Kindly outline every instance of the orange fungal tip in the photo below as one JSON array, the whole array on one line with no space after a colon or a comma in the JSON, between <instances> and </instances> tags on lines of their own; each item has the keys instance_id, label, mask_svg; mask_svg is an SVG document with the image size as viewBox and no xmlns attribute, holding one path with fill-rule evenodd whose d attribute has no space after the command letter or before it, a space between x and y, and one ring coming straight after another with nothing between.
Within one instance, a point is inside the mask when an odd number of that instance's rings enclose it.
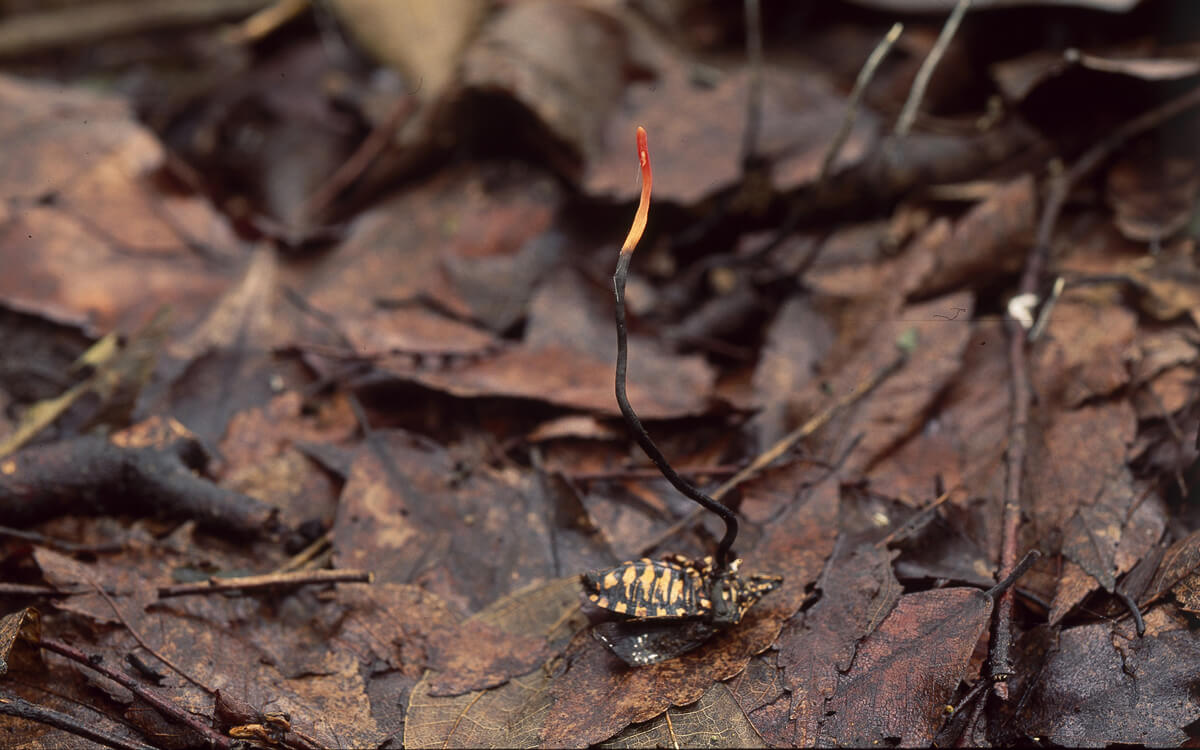
<instances>
[{"instance_id":1,"label":"orange fungal tip","mask_svg":"<svg viewBox=\"0 0 1200 750\"><path fill-rule=\"evenodd\" d=\"M650 163L646 130L639 126L636 132L636 140L641 176L641 194L638 207L632 224L621 250L622 255L630 253L634 250L644 231L647 220L652 181L652 172Z\"/></svg>"}]
</instances>

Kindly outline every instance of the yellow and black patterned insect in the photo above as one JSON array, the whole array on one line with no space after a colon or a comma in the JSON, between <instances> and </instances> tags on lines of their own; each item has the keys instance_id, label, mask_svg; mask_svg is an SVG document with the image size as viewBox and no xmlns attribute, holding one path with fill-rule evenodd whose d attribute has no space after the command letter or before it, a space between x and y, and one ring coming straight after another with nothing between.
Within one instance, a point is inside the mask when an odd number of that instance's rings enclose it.
<instances>
[{"instance_id":1,"label":"yellow and black patterned insect","mask_svg":"<svg viewBox=\"0 0 1200 750\"><path fill-rule=\"evenodd\" d=\"M692 619L637 618L602 623L593 628L593 635L630 666L645 666L679 656L700 646L715 634L738 623L749 609L765 595L779 586L783 580L776 576L755 575L746 580L737 577L735 564L718 579L714 579L711 565L682 562L675 563L697 572L710 590L716 589L723 602Z\"/></svg>"},{"instance_id":2,"label":"yellow and black patterned insect","mask_svg":"<svg viewBox=\"0 0 1200 750\"><path fill-rule=\"evenodd\" d=\"M589 601L599 607L630 618L653 619L705 618L712 610L712 603L709 597L709 579L703 566L680 556L673 556L658 561L645 558L624 563L606 571L590 572L583 575L583 582Z\"/></svg>"}]
</instances>

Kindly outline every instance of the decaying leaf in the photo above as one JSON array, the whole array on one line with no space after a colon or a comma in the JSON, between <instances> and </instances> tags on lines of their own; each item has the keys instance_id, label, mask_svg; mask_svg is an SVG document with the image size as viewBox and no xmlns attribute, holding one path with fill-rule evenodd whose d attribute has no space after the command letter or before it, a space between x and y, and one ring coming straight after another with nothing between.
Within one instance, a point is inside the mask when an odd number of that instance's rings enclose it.
<instances>
[{"instance_id":1,"label":"decaying leaf","mask_svg":"<svg viewBox=\"0 0 1200 750\"><path fill-rule=\"evenodd\" d=\"M552 704L548 688L557 670L551 662L523 675L518 675L497 687L449 697L434 697L429 675L413 689L406 714L404 742L406 747L507 747L536 745ZM488 623L507 632L541 636L552 654L559 652L586 621L579 613L579 602L582 592L578 577L572 576L529 588L499 600L478 616L479 621Z\"/></svg>"},{"instance_id":2,"label":"decaying leaf","mask_svg":"<svg viewBox=\"0 0 1200 750\"><path fill-rule=\"evenodd\" d=\"M187 325L226 285L241 256L241 248L224 220L198 199L164 196L154 189L150 178L164 160L162 147L147 130L135 122L125 101L82 91L0 77L0 135L23 158L7 160L0 174L0 192L13 208L9 220L0 225L0 261L7 270L0 277L0 299L21 309L41 311L49 316L89 321L104 331L138 324L166 303L172 305L175 325Z\"/></svg>"},{"instance_id":3,"label":"decaying leaf","mask_svg":"<svg viewBox=\"0 0 1200 750\"><path fill-rule=\"evenodd\" d=\"M861 643L849 672L839 676L836 692L826 703L826 717L819 742L862 746L897 740L903 746L928 745L945 719L944 707L966 673L968 661L986 627L992 608L992 600L977 589L941 589L902 596L890 615Z\"/></svg>"},{"instance_id":4,"label":"decaying leaf","mask_svg":"<svg viewBox=\"0 0 1200 750\"><path fill-rule=\"evenodd\" d=\"M810 746L818 741L821 725L827 714L826 703L837 693L839 678L854 663L856 646L882 623L900 598L900 587L891 571L892 554L865 543L853 549L846 545L830 559L818 585L822 595L817 604L791 621L777 642L779 667L785 670L784 682L792 697L787 726L773 728L767 737L776 745Z\"/></svg>"},{"instance_id":5,"label":"decaying leaf","mask_svg":"<svg viewBox=\"0 0 1200 750\"><path fill-rule=\"evenodd\" d=\"M1057 648L1050 654L1040 682L1034 686L1036 698L1031 701L1033 715L1026 731L1032 736L1043 736L1058 744L1085 747L1101 747L1114 743L1142 744L1154 746L1177 746L1187 738L1181 728L1200 717L1200 711L1190 698L1194 675L1192 668L1200 643L1193 634L1183 629L1128 641L1114 634L1110 625L1099 623L1062 631Z\"/></svg>"}]
</instances>

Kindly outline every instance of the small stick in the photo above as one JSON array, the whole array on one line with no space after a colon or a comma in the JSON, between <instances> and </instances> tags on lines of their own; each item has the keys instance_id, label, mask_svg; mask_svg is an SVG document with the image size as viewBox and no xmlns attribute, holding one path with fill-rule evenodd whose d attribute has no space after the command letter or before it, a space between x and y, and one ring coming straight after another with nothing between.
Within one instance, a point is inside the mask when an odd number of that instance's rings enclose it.
<instances>
[{"instance_id":1,"label":"small stick","mask_svg":"<svg viewBox=\"0 0 1200 750\"><path fill-rule=\"evenodd\" d=\"M925 520L935 514L938 508L948 500L952 494L962 488L961 484L946 490L927 506L917 511L907 520L874 545L878 549L884 548L897 538L903 538Z\"/></svg>"},{"instance_id":2,"label":"small stick","mask_svg":"<svg viewBox=\"0 0 1200 750\"><path fill-rule=\"evenodd\" d=\"M273 5L263 8L241 22L226 30L225 41L231 44L244 44L258 41L266 37L305 11L309 6L309 0L277 0Z\"/></svg>"},{"instance_id":3,"label":"small stick","mask_svg":"<svg viewBox=\"0 0 1200 750\"><path fill-rule=\"evenodd\" d=\"M981 717L986 704L986 699L973 703L971 714L966 721L962 731L955 743L955 747L969 747L973 745L972 737L974 733L974 729ZM978 688L989 685L990 681L986 679L980 679L975 687Z\"/></svg>"},{"instance_id":4,"label":"small stick","mask_svg":"<svg viewBox=\"0 0 1200 750\"><path fill-rule=\"evenodd\" d=\"M102 745L120 750L155 750L152 746L113 736L82 723L79 719L64 713L32 703L20 697L0 692L0 714L24 719L57 728L70 734L85 738Z\"/></svg>"},{"instance_id":5,"label":"small stick","mask_svg":"<svg viewBox=\"0 0 1200 750\"><path fill-rule=\"evenodd\" d=\"M80 593L85 593L87 589L74 590L70 589L62 589L49 586L0 582L0 596L57 596L72 595Z\"/></svg>"},{"instance_id":6,"label":"small stick","mask_svg":"<svg viewBox=\"0 0 1200 750\"><path fill-rule=\"evenodd\" d=\"M646 469L630 468L628 469L616 469L593 471L563 472L564 476L575 481L597 481L630 479L645 480L661 477L661 473L656 469ZM737 472L739 467L735 465L719 465L708 467L691 467L676 469L680 475L690 477L705 476L731 475Z\"/></svg>"},{"instance_id":7,"label":"small stick","mask_svg":"<svg viewBox=\"0 0 1200 750\"><path fill-rule=\"evenodd\" d=\"M824 158L818 180L823 182L831 172L836 159L853 128L866 87L872 79L877 69L902 33L904 28L902 23L896 22L889 30L873 50L859 73L847 103L846 111L839 129Z\"/></svg>"},{"instance_id":8,"label":"small stick","mask_svg":"<svg viewBox=\"0 0 1200 750\"><path fill-rule=\"evenodd\" d=\"M716 568L719 574L728 568L729 554L738 532L738 520L733 512L686 481L673 469L651 438L629 402L626 391L628 351L624 295L629 266L633 252L646 226L652 182L646 131L639 126L636 137L641 173L641 197L632 225L620 252L613 280L616 303L617 353L615 381L615 393L620 410L635 440L663 475L678 491L721 518L725 524L725 533L718 547L715 557Z\"/></svg>"},{"instance_id":9,"label":"small stick","mask_svg":"<svg viewBox=\"0 0 1200 750\"><path fill-rule=\"evenodd\" d=\"M905 137L911 128L931 77L958 28L970 5L972 0L959 0L945 23L939 36L929 54L923 62L918 72L893 132L896 137L901 138Z\"/></svg>"},{"instance_id":10,"label":"small stick","mask_svg":"<svg viewBox=\"0 0 1200 750\"><path fill-rule=\"evenodd\" d=\"M47 536L39 533L0 525L0 536L9 536L21 539L55 549L73 553L94 553L92 554L119 552L123 549L123 544L116 542L109 542L97 544L80 544Z\"/></svg>"},{"instance_id":11,"label":"small stick","mask_svg":"<svg viewBox=\"0 0 1200 750\"><path fill-rule=\"evenodd\" d=\"M1121 588L1117 588L1114 595L1123 605L1127 607L1134 620L1136 632L1139 637L1144 636L1145 632L1145 624L1139 607L1130 595Z\"/></svg>"},{"instance_id":12,"label":"small stick","mask_svg":"<svg viewBox=\"0 0 1200 750\"><path fill-rule=\"evenodd\" d=\"M331 533L327 531L305 548L287 561L277 569L275 573L283 573L300 570L313 566L313 562L324 552L329 549L331 542Z\"/></svg>"},{"instance_id":13,"label":"small stick","mask_svg":"<svg viewBox=\"0 0 1200 750\"><path fill-rule=\"evenodd\" d=\"M223 578L211 577L205 581L192 582L159 587L158 592L159 598L236 591L258 590L305 585L317 585L333 583L373 583L373 573L366 571L341 569L285 572L233 578Z\"/></svg>"},{"instance_id":14,"label":"small stick","mask_svg":"<svg viewBox=\"0 0 1200 750\"><path fill-rule=\"evenodd\" d=\"M1022 559L1004 579L991 588L984 592L987 596L994 599L1012 587L1019 578L1034 564L1040 559L1041 555L1039 550L1034 549L1029 551Z\"/></svg>"},{"instance_id":15,"label":"small stick","mask_svg":"<svg viewBox=\"0 0 1200 750\"><path fill-rule=\"evenodd\" d=\"M89 582L99 595L104 599L119 620L141 647L172 670L196 686L210 695L215 695L214 690L168 659L148 644L137 629L130 624L109 594L101 588L97 582L89 578Z\"/></svg>"},{"instance_id":16,"label":"small stick","mask_svg":"<svg viewBox=\"0 0 1200 750\"><path fill-rule=\"evenodd\" d=\"M59 654L79 664L95 671L129 690L148 704L165 717L184 724L206 740L207 746L227 750L232 747L232 740L203 723L200 719L157 692L142 685L138 681L122 671L108 667L102 662L94 662L86 654L72 646L55 640L43 639L35 642L38 646Z\"/></svg>"}]
</instances>

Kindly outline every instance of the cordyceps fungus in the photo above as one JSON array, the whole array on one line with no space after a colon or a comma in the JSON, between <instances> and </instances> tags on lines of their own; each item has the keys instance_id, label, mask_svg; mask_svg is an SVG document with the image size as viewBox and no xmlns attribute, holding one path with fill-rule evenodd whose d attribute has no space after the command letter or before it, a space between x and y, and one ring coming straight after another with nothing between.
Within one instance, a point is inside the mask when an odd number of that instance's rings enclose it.
<instances>
[{"instance_id":1,"label":"cordyceps fungus","mask_svg":"<svg viewBox=\"0 0 1200 750\"><path fill-rule=\"evenodd\" d=\"M641 666L672 658L699 646L719 630L738 624L751 606L781 583L780 577L757 575L742 580L738 573L739 560L729 560L739 527L734 512L683 479L671 466L651 438L628 400L626 389L628 349L624 296L630 261L647 223L652 176L646 133L640 126L637 130L637 146L641 175L641 196L632 225L621 249L613 278L616 303L617 355L614 384L618 405L634 439L674 488L723 520L726 529L714 555L698 562L675 554L657 562L647 559L622 563L614 568L585 574L582 581L592 603L627 619L600 624L592 632L628 665Z\"/></svg>"}]
</instances>

